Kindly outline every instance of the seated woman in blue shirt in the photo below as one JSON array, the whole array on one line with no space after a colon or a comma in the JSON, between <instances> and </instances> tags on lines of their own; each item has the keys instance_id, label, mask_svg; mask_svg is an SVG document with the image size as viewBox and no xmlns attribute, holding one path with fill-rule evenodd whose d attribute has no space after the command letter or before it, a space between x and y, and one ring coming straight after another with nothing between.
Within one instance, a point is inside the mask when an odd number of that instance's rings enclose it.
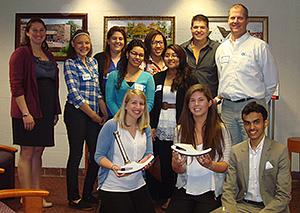
<instances>
[{"instance_id":1,"label":"seated woman in blue shirt","mask_svg":"<svg viewBox=\"0 0 300 213\"><path fill-rule=\"evenodd\" d=\"M144 42L138 39L134 39L126 46L125 51L121 59L119 66L119 70L115 70L111 72L108 78L106 85L106 92L105 96L107 105L112 115L115 115L121 106L124 97L127 90L132 89L139 89L145 93L147 102L148 109L150 112L153 106L154 98L154 87L155 87L153 78L151 74L141 69L141 65L144 60L145 51L145 47Z\"/></svg>"},{"instance_id":2,"label":"seated woman in blue shirt","mask_svg":"<svg viewBox=\"0 0 300 213\"><path fill-rule=\"evenodd\" d=\"M143 92L137 89L132 90L128 90L125 96L121 107L114 118L105 123L99 134L97 144L95 155L95 160L100 166L98 174L98 179L101 201L101 206L99 212L104 213L133 213L137 212L150 213L154 213L154 208L141 171L129 174L121 174L117 172L124 163L121 152L113 135L115 131L119 132L121 142L128 157L132 161L136 161L143 162L152 156L152 142L149 121L149 115L146 103L146 98Z\"/></svg>"},{"instance_id":3,"label":"seated woman in blue shirt","mask_svg":"<svg viewBox=\"0 0 300 213\"><path fill-rule=\"evenodd\" d=\"M97 137L100 130L100 126L103 125L107 118L107 110L101 94L98 78L98 67L96 59L91 58L92 49L90 37L88 31L77 30L72 38L70 42L68 53L68 58L64 64L64 74L66 85L68 90L67 101L65 105L64 120L67 131L69 146L69 154L67 166L67 190L69 207L77 209L86 210L92 209L92 204L97 204L98 200L92 196L93 187L97 176L98 167L93 157L95 152ZM78 180L78 171L83 152L84 141L88 145L89 157L87 172L84 183L82 199L79 193ZM103 116L99 117L99 108Z\"/></svg>"},{"instance_id":4,"label":"seated woman in blue shirt","mask_svg":"<svg viewBox=\"0 0 300 213\"><path fill-rule=\"evenodd\" d=\"M179 143L192 144L195 149L200 150L210 148L213 150L207 154L195 157L186 156L173 151L172 160L172 168L178 174L176 186L177 187L172 196L167 212L172 213L183 212L187 213L198 212L209 212L221 206L220 196L222 193L222 189L229 158L231 146L231 139L229 133L217 112L216 106L213 102L212 96L208 87L200 84L195 84L189 88L185 96L183 109L175 136L174 143Z\"/></svg>"}]
</instances>

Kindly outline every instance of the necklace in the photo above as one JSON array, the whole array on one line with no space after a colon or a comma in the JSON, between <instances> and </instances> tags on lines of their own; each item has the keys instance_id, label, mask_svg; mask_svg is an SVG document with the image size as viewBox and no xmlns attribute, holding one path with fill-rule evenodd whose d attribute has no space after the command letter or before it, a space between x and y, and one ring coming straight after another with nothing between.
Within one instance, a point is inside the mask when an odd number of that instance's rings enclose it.
<instances>
[{"instance_id":1,"label":"necklace","mask_svg":"<svg viewBox=\"0 0 300 213\"><path fill-rule=\"evenodd\" d=\"M124 125L127 127L131 127L131 125L129 125L125 122L127 121L124 121Z\"/></svg>"}]
</instances>

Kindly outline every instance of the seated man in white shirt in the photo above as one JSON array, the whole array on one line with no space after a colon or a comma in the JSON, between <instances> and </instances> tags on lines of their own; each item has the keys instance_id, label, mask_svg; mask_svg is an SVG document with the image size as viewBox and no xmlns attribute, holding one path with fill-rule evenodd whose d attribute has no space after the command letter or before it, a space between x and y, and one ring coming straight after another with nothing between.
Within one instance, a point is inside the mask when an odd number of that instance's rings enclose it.
<instances>
[{"instance_id":1,"label":"seated man in white shirt","mask_svg":"<svg viewBox=\"0 0 300 213\"><path fill-rule=\"evenodd\" d=\"M265 135L265 129L268 124L267 118L268 114L265 108L261 105L255 102L251 102L246 105L242 111L242 117L245 129L249 139L232 147L232 152L230 158L228 172L223 188L222 205L222 211L231 213L238 212L247 212L251 213L260 212L289 212L288 205L291 199L291 186L290 163L286 146L269 139Z\"/></svg>"}]
</instances>

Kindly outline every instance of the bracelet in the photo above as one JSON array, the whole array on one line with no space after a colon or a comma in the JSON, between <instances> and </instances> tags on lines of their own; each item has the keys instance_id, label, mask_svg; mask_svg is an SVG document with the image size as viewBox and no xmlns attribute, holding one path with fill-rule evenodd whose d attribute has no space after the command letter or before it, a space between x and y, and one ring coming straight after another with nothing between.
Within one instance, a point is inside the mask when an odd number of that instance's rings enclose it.
<instances>
[{"instance_id":1,"label":"bracelet","mask_svg":"<svg viewBox=\"0 0 300 213\"><path fill-rule=\"evenodd\" d=\"M211 165L207 167L208 169L212 170L214 166L213 164L213 160L211 164Z\"/></svg>"},{"instance_id":2,"label":"bracelet","mask_svg":"<svg viewBox=\"0 0 300 213\"><path fill-rule=\"evenodd\" d=\"M30 114L28 113L24 113L22 116L22 118L26 117Z\"/></svg>"},{"instance_id":3,"label":"bracelet","mask_svg":"<svg viewBox=\"0 0 300 213\"><path fill-rule=\"evenodd\" d=\"M114 170L113 167L118 165L114 164L113 164L110 169L110 170Z\"/></svg>"}]
</instances>

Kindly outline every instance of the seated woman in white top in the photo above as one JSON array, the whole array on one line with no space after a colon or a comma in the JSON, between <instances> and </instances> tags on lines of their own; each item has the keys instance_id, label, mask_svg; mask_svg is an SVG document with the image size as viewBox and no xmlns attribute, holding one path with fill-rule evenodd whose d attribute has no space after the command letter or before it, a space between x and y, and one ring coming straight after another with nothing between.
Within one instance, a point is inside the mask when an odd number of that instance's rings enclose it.
<instances>
[{"instance_id":1,"label":"seated woman in white top","mask_svg":"<svg viewBox=\"0 0 300 213\"><path fill-rule=\"evenodd\" d=\"M207 154L196 157L191 157L182 155L173 151L172 162L172 168L178 174L176 186L177 188L173 194L167 212L173 213L180 212L209 212L221 206L220 196L222 192L222 188L226 170L227 170L231 146L231 141L230 136L219 116L208 87L200 84L195 84L189 88L185 97L183 109L177 129L177 139L175 135L174 143L181 143L192 144L195 149L202 150L212 147L212 151Z\"/></svg>"},{"instance_id":2,"label":"seated woman in white top","mask_svg":"<svg viewBox=\"0 0 300 213\"><path fill-rule=\"evenodd\" d=\"M136 161L143 162L152 156L152 142L149 121L149 115L146 103L146 98L144 94L141 90L136 89L127 91L120 109L114 117L114 118L105 123L100 132L98 138L95 156L95 160L100 166L98 174L98 180L101 200L101 204L99 212L104 213L140 213L154 213L154 208L145 182L141 171L129 174L122 174L118 172L124 164L123 157L112 132L118 131L120 136L121 141L128 157L132 161Z\"/></svg>"}]
</instances>

